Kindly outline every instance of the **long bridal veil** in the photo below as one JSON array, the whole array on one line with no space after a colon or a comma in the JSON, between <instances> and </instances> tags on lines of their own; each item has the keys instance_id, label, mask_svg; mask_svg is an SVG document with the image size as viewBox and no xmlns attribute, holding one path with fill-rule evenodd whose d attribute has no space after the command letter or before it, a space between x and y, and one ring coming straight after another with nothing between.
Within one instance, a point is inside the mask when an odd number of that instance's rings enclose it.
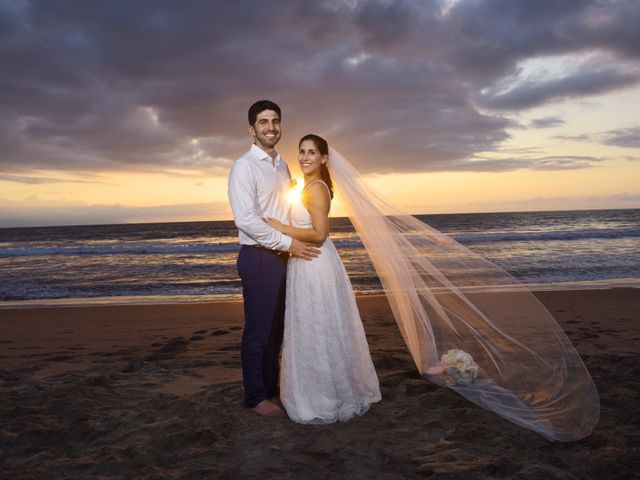
<instances>
[{"instance_id":1,"label":"long bridal veil","mask_svg":"<svg viewBox=\"0 0 640 480\"><path fill-rule=\"evenodd\" d=\"M356 169L336 149L330 149L328 165L337 194L369 255L380 279L401 333L422 376L439 385L447 386L466 398L514 423L530 429L551 440L569 442L588 436L599 419L599 396L589 373L572 344L550 313L525 286L505 271L447 236L397 208L366 184Z\"/></svg>"}]
</instances>

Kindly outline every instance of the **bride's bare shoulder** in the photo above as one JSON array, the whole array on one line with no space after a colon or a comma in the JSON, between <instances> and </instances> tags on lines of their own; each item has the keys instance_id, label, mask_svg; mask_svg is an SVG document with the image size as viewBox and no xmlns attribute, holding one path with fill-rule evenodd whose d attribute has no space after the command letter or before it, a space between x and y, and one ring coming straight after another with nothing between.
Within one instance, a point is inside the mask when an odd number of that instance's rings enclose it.
<instances>
[{"instance_id":1,"label":"bride's bare shoulder","mask_svg":"<svg viewBox=\"0 0 640 480\"><path fill-rule=\"evenodd\" d=\"M318 180L311 183L305 187L305 191L303 193L304 200L306 200L305 204L314 205L320 207L326 207L330 205L331 199L328 186L321 180Z\"/></svg>"},{"instance_id":2,"label":"bride's bare shoulder","mask_svg":"<svg viewBox=\"0 0 640 480\"><path fill-rule=\"evenodd\" d=\"M304 188L314 195L321 195L325 193L330 196L330 192L329 188L326 183L322 180L314 180Z\"/></svg>"}]
</instances>

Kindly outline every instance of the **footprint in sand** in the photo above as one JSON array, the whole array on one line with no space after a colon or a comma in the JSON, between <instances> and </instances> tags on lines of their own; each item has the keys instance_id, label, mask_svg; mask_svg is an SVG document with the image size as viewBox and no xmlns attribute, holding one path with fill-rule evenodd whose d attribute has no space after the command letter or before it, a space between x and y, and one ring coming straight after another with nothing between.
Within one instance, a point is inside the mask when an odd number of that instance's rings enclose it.
<instances>
[{"instance_id":1,"label":"footprint in sand","mask_svg":"<svg viewBox=\"0 0 640 480\"><path fill-rule=\"evenodd\" d=\"M230 333L229 330L225 330L219 329L221 330L216 330L211 333L210 335L213 336L218 336L228 334Z\"/></svg>"},{"instance_id":2,"label":"footprint in sand","mask_svg":"<svg viewBox=\"0 0 640 480\"><path fill-rule=\"evenodd\" d=\"M48 358L48 360L52 361L53 362L59 362L71 360L76 358L70 355L66 355L62 354L63 355L56 355Z\"/></svg>"},{"instance_id":3,"label":"footprint in sand","mask_svg":"<svg viewBox=\"0 0 640 480\"><path fill-rule=\"evenodd\" d=\"M175 358L178 354L186 351L190 341L185 339L184 337L175 337L168 342L161 348L155 353L146 358L145 360L150 361L162 360Z\"/></svg>"},{"instance_id":4,"label":"footprint in sand","mask_svg":"<svg viewBox=\"0 0 640 480\"><path fill-rule=\"evenodd\" d=\"M136 357L131 359L128 363L121 371L123 373L131 373L136 372L141 369L144 368L145 362L141 359Z\"/></svg>"},{"instance_id":5,"label":"footprint in sand","mask_svg":"<svg viewBox=\"0 0 640 480\"><path fill-rule=\"evenodd\" d=\"M240 350L240 345L238 344L231 344L233 345L229 345L222 347L219 348L218 351L233 351Z\"/></svg>"}]
</instances>

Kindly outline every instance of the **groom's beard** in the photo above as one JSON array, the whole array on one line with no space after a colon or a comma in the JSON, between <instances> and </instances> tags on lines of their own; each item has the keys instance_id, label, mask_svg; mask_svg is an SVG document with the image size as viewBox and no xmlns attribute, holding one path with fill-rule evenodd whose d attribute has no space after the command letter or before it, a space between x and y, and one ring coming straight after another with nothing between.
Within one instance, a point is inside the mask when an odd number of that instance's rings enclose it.
<instances>
[{"instance_id":1,"label":"groom's beard","mask_svg":"<svg viewBox=\"0 0 640 480\"><path fill-rule=\"evenodd\" d=\"M281 133L278 129L278 131L269 132L267 133L272 133L276 134L272 137L268 137L261 132L256 131L255 135L256 139L257 146L263 146L269 148L273 148L277 144L281 137Z\"/></svg>"}]
</instances>

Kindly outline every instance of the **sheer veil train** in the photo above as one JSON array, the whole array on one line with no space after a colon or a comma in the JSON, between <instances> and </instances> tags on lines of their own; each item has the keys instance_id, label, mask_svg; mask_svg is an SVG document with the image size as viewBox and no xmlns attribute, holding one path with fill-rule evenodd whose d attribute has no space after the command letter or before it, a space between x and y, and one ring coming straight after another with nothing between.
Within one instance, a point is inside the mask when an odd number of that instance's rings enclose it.
<instances>
[{"instance_id":1,"label":"sheer veil train","mask_svg":"<svg viewBox=\"0 0 640 480\"><path fill-rule=\"evenodd\" d=\"M328 165L336 191L365 247L379 276L398 326L421 375L436 384L449 387L466 398L514 423L530 429L553 441L574 441L589 435L599 418L599 396L590 375L571 342L550 313L525 286L505 271L447 236L397 208L366 184L356 169L336 149L330 149Z\"/></svg>"}]
</instances>

